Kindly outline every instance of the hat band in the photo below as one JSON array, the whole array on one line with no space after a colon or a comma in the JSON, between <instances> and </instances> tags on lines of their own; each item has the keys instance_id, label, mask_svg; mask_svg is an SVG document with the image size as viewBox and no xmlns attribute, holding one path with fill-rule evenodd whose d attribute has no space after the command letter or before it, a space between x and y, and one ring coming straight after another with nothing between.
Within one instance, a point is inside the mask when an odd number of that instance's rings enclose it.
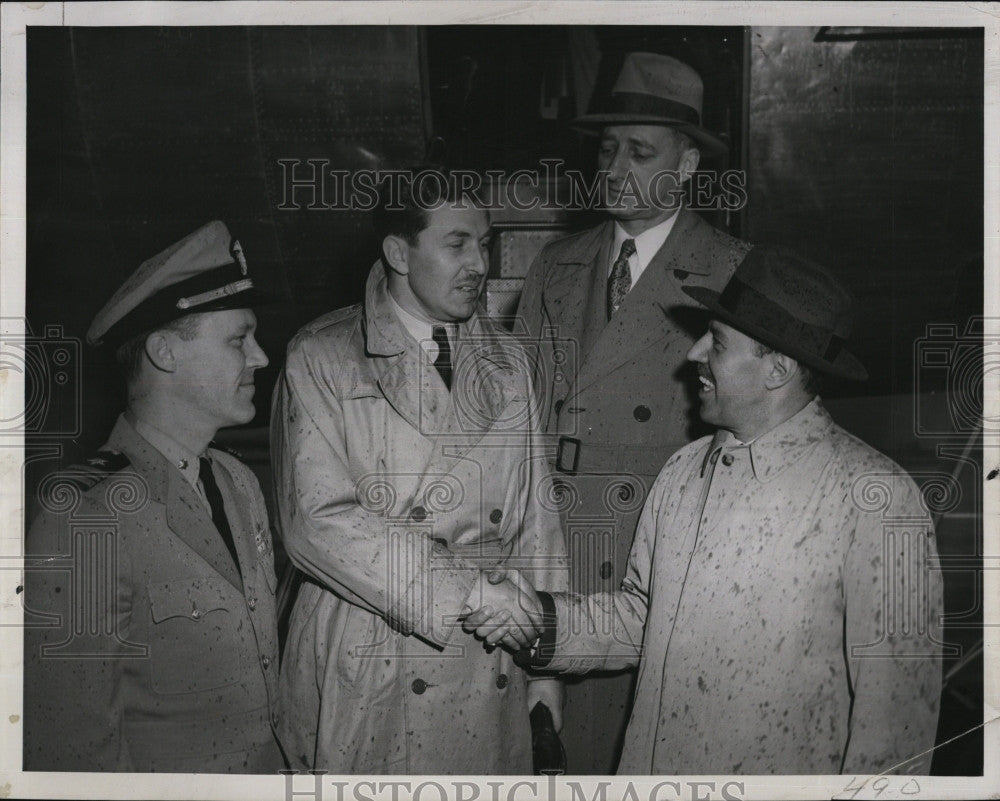
<instances>
[{"instance_id":1,"label":"hat band","mask_svg":"<svg viewBox=\"0 0 1000 801\"><path fill-rule=\"evenodd\" d=\"M253 288L252 280L245 277L237 264L232 263L214 268L165 287L145 300L120 319L101 339L116 346L139 334L198 310L197 308L184 308L181 303L187 301L189 306L208 303L211 299L198 297L208 294L220 293L212 299L239 293ZM239 285L239 289L228 289Z\"/></svg>"},{"instance_id":2,"label":"hat band","mask_svg":"<svg viewBox=\"0 0 1000 801\"><path fill-rule=\"evenodd\" d=\"M698 110L686 104L649 94L629 92L616 92L611 95L606 107L597 112L605 114L612 113L665 118L699 126L701 116Z\"/></svg>"},{"instance_id":3,"label":"hat band","mask_svg":"<svg viewBox=\"0 0 1000 801\"><path fill-rule=\"evenodd\" d=\"M834 360L846 343L845 339L827 329L807 323L793 316L785 308L734 276L719 296L718 304L740 321L766 331L781 350L782 342L829 362Z\"/></svg>"}]
</instances>

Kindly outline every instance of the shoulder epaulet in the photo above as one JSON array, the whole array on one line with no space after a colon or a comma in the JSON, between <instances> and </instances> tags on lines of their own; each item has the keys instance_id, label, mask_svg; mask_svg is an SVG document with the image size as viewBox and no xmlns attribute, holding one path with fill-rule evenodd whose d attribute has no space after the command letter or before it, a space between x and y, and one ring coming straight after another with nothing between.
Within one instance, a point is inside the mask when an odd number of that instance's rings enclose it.
<instances>
[{"instance_id":1,"label":"shoulder epaulet","mask_svg":"<svg viewBox=\"0 0 1000 801\"><path fill-rule=\"evenodd\" d=\"M130 465L130 460L124 453L107 450L101 450L77 464L72 465L58 473L60 480L71 482L83 491L89 490L113 474L124 469Z\"/></svg>"},{"instance_id":2,"label":"shoulder epaulet","mask_svg":"<svg viewBox=\"0 0 1000 801\"><path fill-rule=\"evenodd\" d=\"M209 447L211 448L228 454L239 460L243 461L243 454L237 450L213 440L209 443Z\"/></svg>"}]
</instances>

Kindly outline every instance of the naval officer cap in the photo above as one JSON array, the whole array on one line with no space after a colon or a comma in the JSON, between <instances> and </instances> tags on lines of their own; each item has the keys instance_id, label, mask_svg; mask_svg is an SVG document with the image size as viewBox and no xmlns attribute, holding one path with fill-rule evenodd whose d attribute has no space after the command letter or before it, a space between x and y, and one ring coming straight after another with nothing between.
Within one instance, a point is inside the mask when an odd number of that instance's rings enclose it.
<instances>
[{"instance_id":1,"label":"naval officer cap","mask_svg":"<svg viewBox=\"0 0 1000 801\"><path fill-rule=\"evenodd\" d=\"M250 308L267 302L269 298L255 287L239 242L233 239L224 222L214 220L141 264L94 318L86 337L89 344L117 347L132 338L189 314L237 308Z\"/></svg>"}]
</instances>

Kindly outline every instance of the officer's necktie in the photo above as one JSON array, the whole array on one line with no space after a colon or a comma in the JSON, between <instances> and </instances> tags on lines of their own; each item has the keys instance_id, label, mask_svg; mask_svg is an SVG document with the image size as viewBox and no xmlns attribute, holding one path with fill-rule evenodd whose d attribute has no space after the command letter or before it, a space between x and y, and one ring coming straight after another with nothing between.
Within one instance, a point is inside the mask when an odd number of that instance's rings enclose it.
<instances>
[{"instance_id":1,"label":"officer's necktie","mask_svg":"<svg viewBox=\"0 0 1000 801\"><path fill-rule=\"evenodd\" d=\"M451 386L452 371L451 354L451 347L445 326L439 325L435 325L432 329L432 339L438 346L438 354L434 364L446 386L450 392Z\"/></svg>"},{"instance_id":2,"label":"officer's necktie","mask_svg":"<svg viewBox=\"0 0 1000 801\"><path fill-rule=\"evenodd\" d=\"M608 320L617 311L631 287L631 277L628 260L636 252L635 241L627 238L622 244L618 257L614 263L608 280L607 303L607 312Z\"/></svg>"},{"instance_id":3,"label":"officer's necktie","mask_svg":"<svg viewBox=\"0 0 1000 801\"><path fill-rule=\"evenodd\" d=\"M239 571L239 561L232 533L225 512L223 499L211 468L211 464L207 458L201 457L199 461L199 478L202 484L211 509L212 520L222 537Z\"/></svg>"}]
</instances>

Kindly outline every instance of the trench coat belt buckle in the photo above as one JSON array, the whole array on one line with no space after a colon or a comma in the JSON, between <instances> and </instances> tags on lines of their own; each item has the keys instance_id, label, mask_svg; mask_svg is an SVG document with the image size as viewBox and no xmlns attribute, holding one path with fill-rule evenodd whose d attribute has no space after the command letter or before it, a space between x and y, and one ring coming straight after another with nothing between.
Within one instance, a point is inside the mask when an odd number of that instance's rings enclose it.
<instances>
[{"instance_id":1,"label":"trench coat belt buckle","mask_svg":"<svg viewBox=\"0 0 1000 801\"><path fill-rule=\"evenodd\" d=\"M622 456L625 449L619 445L584 444L578 438L561 436L558 441L554 467L556 471L569 475L574 475L580 472L588 473L615 472L621 469L623 460Z\"/></svg>"}]
</instances>

